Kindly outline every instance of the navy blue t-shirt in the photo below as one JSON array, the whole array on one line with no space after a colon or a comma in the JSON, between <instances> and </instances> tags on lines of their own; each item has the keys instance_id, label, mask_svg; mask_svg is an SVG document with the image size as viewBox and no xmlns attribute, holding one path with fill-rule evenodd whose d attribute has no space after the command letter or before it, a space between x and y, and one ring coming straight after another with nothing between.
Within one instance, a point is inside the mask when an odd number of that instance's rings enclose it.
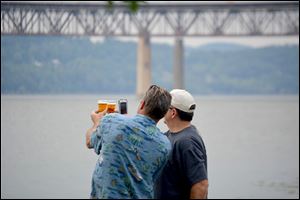
<instances>
[{"instance_id":1,"label":"navy blue t-shirt","mask_svg":"<svg viewBox=\"0 0 300 200\"><path fill-rule=\"evenodd\" d=\"M160 178L156 184L155 189L155 193L156 198L160 198L185 199L189 199L190 195L191 187L196 183L203 180L208 179L207 172L207 160L206 151L204 143L195 126L192 125L179 132L175 133L167 132L165 133L168 137L171 142L172 146L172 151L169 158L167 163L162 173Z\"/></svg>"}]
</instances>

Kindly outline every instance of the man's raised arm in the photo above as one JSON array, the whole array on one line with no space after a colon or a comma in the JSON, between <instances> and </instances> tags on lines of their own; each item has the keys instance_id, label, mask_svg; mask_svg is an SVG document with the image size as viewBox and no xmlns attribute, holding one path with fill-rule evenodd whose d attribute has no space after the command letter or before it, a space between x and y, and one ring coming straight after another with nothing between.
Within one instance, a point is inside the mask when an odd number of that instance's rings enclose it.
<instances>
[{"instance_id":1,"label":"man's raised arm","mask_svg":"<svg viewBox=\"0 0 300 200\"><path fill-rule=\"evenodd\" d=\"M95 132L100 123L100 121L105 114L106 114L107 110L105 110L102 112L93 111L91 114L91 119L93 123L93 126L91 128L87 130L86 135L86 145L88 149L89 147L89 149L93 148L93 147L91 143L91 136L93 132Z\"/></svg>"}]
</instances>

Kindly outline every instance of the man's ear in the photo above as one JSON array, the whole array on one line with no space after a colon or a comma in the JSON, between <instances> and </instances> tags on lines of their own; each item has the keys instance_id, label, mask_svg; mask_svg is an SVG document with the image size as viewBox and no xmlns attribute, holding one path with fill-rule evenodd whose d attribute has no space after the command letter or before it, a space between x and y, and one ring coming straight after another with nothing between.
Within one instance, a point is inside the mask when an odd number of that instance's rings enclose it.
<instances>
[{"instance_id":1,"label":"man's ear","mask_svg":"<svg viewBox=\"0 0 300 200\"><path fill-rule=\"evenodd\" d=\"M143 101L144 100L140 101L137 112L139 114L144 114L145 110L144 112L145 102Z\"/></svg>"},{"instance_id":2,"label":"man's ear","mask_svg":"<svg viewBox=\"0 0 300 200\"><path fill-rule=\"evenodd\" d=\"M140 108L140 110L143 110L145 106L145 101L141 101Z\"/></svg>"},{"instance_id":3,"label":"man's ear","mask_svg":"<svg viewBox=\"0 0 300 200\"><path fill-rule=\"evenodd\" d=\"M172 111L171 116L171 118L174 119L175 118L177 113L176 109L172 109L171 113Z\"/></svg>"}]
</instances>

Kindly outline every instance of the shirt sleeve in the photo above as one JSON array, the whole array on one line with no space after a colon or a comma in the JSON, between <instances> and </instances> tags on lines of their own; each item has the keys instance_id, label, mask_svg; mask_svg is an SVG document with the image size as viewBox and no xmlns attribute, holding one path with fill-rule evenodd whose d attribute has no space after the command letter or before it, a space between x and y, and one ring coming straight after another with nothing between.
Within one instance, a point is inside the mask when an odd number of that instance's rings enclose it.
<instances>
[{"instance_id":1,"label":"shirt sleeve","mask_svg":"<svg viewBox=\"0 0 300 200\"><path fill-rule=\"evenodd\" d=\"M179 151L177 155L181 156L178 159L180 163L181 168L185 176L190 187L196 183L203 180L207 179L207 171L205 163L205 155L204 151L199 144L195 139L190 138L182 141L180 141L178 149Z\"/></svg>"},{"instance_id":2,"label":"shirt sleeve","mask_svg":"<svg viewBox=\"0 0 300 200\"><path fill-rule=\"evenodd\" d=\"M102 145L102 136L100 132L100 126L98 126L96 130L92 133L90 141L91 147L94 149L95 153L99 155L100 153L100 152Z\"/></svg>"},{"instance_id":3,"label":"shirt sleeve","mask_svg":"<svg viewBox=\"0 0 300 200\"><path fill-rule=\"evenodd\" d=\"M119 119L116 116L118 115L114 113L112 114L108 114L104 116L101 120L100 124L97 128L96 131L93 132L91 136L91 142L90 140L91 146L94 149L95 153L99 155L104 141L105 135L109 134L115 123L116 125Z\"/></svg>"},{"instance_id":4,"label":"shirt sleeve","mask_svg":"<svg viewBox=\"0 0 300 200\"><path fill-rule=\"evenodd\" d=\"M102 147L103 139L103 133L107 128L107 122L108 117L106 116L104 116L101 121L100 124L94 132L92 133L90 141L91 147L94 149L95 153L99 155Z\"/></svg>"}]
</instances>

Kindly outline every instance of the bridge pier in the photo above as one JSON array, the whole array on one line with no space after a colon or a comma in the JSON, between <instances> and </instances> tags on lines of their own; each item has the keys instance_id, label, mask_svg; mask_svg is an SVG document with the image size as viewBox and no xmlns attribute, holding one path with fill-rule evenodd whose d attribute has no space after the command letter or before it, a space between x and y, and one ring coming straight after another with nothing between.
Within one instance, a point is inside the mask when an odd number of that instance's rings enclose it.
<instances>
[{"instance_id":1,"label":"bridge pier","mask_svg":"<svg viewBox=\"0 0 300 200\"><path fill-rule=\"evenodd\" d=\"M136 94L138 97L142 97L150 86L151 84L151 53L150 42L150 38L149 34L145 33L140 35L138 40L137 57L137 77Z\"/></svg>"},{"instance_id":2,"label":"bridge pier","mask_svg":"<svg viewBox=\"0 0 300 200\"><path fill-rule=\"evenodd\" d=\"M183 67L184 57L183 40L182 37L176 37L175 40L174 50L173 67L173 79L174 77L173 87L179 89L184 89L184 71Z\"/></svg>"}]
</instances>

